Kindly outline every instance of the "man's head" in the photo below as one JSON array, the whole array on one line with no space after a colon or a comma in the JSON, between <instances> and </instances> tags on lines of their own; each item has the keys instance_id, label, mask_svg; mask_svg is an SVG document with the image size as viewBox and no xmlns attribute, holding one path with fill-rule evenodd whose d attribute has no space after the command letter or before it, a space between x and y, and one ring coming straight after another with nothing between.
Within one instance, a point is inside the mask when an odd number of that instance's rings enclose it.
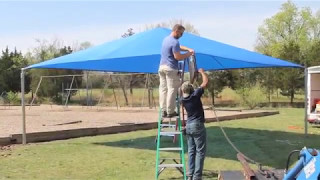
<instances>
[{"instance_id":1,"label":"man's head","mask_svg":"<svg viewBox=\"0 0 320 180\"><path fill-rule=\"evenodd\" d=\"M181 36L182 38L183 32L184 34L185 29L181 24L177 24L173 27L172 32L172 34L174 38L179 39Z\"/></svg>"},{"instance_id":2,"label":"man's head","mask_svg":"<svg viewBox=\"0 0 320 180\"><path fill-rule=\"evenodd\" d=\"M193 85L188 81L184 82L181 86L181 89L183 94L182 94L184 98L185 98L189 96L193 93L194 89Z\"/></svg>"}]
</instances>

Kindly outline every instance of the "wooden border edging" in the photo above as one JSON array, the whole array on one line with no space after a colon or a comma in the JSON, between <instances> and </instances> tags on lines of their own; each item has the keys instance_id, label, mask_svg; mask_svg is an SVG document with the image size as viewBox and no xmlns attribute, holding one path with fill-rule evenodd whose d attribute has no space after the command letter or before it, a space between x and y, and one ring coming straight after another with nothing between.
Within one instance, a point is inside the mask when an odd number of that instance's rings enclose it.
<instances>
[{"instance_id":1,"label":"wooden border edging","mask_svg":"<svg viewBox=\"0 0 320 180\"><path fill-rule=\"evenodd\" d=\"M272 115L279 114L279 111L270 111L268 112L261 112L246 114L240 114L227 116L223 116L219 117L219 121L231 120L242 119L258 117L267 116ZM211 122L215 122L217 121L216 117L212 118L206 118L206 123Z\"/></svg>"},{"instance_id":2,"label":"wooden border edging","mask_svg":"<svg viewBox=\"0 0 320 180\"><path fill-rule=\"evenodd\" d=\"M27 133L27 143L36 142L41 142L66 139L82 137L87 136L92 136L108 134L113 134L133 131L154 129L158 127L158 122L152 122L150 123L132 124L113 126L108 127L90 128L73 129L67 130L63 130L44 132L39 132ZM261 112L245 114L241 114L228 116L223 116L219 117L219 121L233 120L238 119L267 116L272 115L279 114L279 111L271 111L267 112ZM18 143L19 145L22 141L22 134L14 134L9 137L0 137L0 145L6 145ZM206 118L206 122L216 122L216 118Z\"/></svg>"}]
</instances>

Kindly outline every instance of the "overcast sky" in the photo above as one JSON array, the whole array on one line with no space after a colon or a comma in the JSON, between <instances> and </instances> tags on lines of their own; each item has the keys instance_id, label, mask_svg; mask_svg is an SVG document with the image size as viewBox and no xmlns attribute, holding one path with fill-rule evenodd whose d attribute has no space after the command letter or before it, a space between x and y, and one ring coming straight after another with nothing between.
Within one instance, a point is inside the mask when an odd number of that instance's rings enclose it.
<instances>
[{"instance_id":1,"label":"overcast sky","mask_svg":"<svg viewBox=\"0 0 320 180\"><path fill-rule=\"evenodd\" d=\"M262 0L251 1L169 1L85 1L0 1L0 15L1 19L0 32L0 49L4 49L7 45L11 50L15 47L23 52L26 52L37 45L35 39L45 39L49 40L58 39L63 41L65 45L70 45L81 42L88 41L95 45L119 38L129 28L133 28L134 32L139 32L144 30L146 25L164 22L174 19L182 19L192 24L199 32L201 36L249 50L253 50L257 34L258 27L263 24L263 21L278 12L281 6L285 1L260 1ZM292 1L299 7L310 7L314 13L320 9L320 1Z\"/></svg>"}]
</instances>

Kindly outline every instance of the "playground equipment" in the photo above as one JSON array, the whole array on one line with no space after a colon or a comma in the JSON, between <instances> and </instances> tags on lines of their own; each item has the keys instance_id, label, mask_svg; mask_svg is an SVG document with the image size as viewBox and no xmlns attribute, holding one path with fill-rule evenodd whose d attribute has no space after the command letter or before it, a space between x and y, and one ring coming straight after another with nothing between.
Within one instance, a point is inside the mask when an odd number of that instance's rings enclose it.
<instances>
[{"instance_id":1,"label":"playground equipment","mask_svg":"<svg viewBox=\"0 0 320 180\"><path fill-rule=\"evenodd\" d=\"M79 90L78 87L75 90L73 87L73 83L75 82L77 86L78 86L76 81L75 80L75 77L80 77L84 76L81 74L77 74L79 75L64 75L48 76L41 76L36 88L33 99L31 101L29 109L32 107L34 102L37 97L37 93L40 87L42 80L46 78L57 78L72 77L72 80L69 87L65 89L64 89L62 84L62 94L65 94L64 91L67 91L66 99L64 105L65 103L65 107L67 107L68 102L71 92L71 91L78 90ZM87 87L87 91L88 93L88 89ZM80 99L81 97L79 93ZM87 95L88 97L88 94Z\"/></svg>"},{"instance_id":2,"label":"playground equipment","mask_svg":"<svg viewBox=\"0 0 320 180\"><path fill-rule=\"evenodd\" d=\"M135 78L135 75L145 76L145 85L140 105L141 109L145 106L145 105L144 101L147 96L149 108L152 109L153 107L156 108L156 104L155 99L153 93L153 84L151 74L133 73L127 74L108 74L104 81L104 86L102 90L101 88L101 94L97 104L96 103L97 109L102 106L102 102L104 98L104 93L107 88L111 88L113 92L114 101L118 111L119 107L120 109L120 105L118 102L114 86L111 84L118 83L116 82L117 80L119 84L123 83L119 76L126 77L130 77L131 79L130 81ZM124 86L120 87L124 89L122 89L123 93L126 93L126 87L129 85L121 84ZM131 106L132 108L134 103L133 100L133 94L129 93L131 94Z\"/></svg>"},{"instance_id":3,"label":"playground equipment","mask_svg":"<svg viewBox=\"0 0 320 180\"><path fill-rule=\"evenodd\" d=\"M70 82L65 86L62 82L61 99L61 103L64 104L64 107L67 108L72 92L77 92L78 97L81 102L82 98L81 92L86 91L86 105L92 107L93 105L93 85L91 78L89 78L89 72L86 72L86 74L74 75L67 75L45 76L40 76L40 78L35 91L34 96L31 101L29 109L34 105L35 101L38 97L37 96L40 86L44 79L55 78L59 78L70 77ZM95 73L94 76L105 76L104 81L104 86L101 90L101 93L96 105L97 109L103 106L102 103L104 99L105 91L108 88L110 88L110 85L116 83L117 78L113 78L121 76L125 77L129 77L133 78L133 75L145 75L140 73L121 74L103 73ZM156 108L156 104L153 93L153 89L152 87L153 83L151 79L152 74L145 74L146 77L145 82L145 87L142 99L141 100L141 109L144 105L144 101L147 93L148 103L150 109L154 107ZM86 89L81 88L77 81L76 77L86 77ZM118 110L120 106L118 102L117 96L114 87L112 86L113 97L114 97L115 106L116 106ZM133 99L131 94L131 100ZM131 102L132 107L133 102ZM145 92L148 91L148 93ZM1 101L1 96L0 99Z\"/></svg>"}]
</instances>

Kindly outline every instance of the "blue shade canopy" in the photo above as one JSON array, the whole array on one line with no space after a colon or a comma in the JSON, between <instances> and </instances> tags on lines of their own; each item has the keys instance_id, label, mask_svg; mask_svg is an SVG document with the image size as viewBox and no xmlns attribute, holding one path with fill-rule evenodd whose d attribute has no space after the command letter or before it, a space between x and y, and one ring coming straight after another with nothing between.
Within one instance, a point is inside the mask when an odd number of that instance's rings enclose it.
<instances>
[{"instance_id":1,"label":"blue shade canopy","mask_svg":"<svg viewBox=\"0 0 320 180\"><path fill-rule=\"evenodd\" d=\"M161 47L163 39L171 33L171 30L164 28L157 28L155 29L136 34L132 36L105 43L101 45L93 47L67 55L56 58L26 67L28 68L44 68L67 69L82 70L97 71L118 72L157 73L160 61L160 57ZM179 38L180 44L194 49L196 53L197 65L198 68L203 68L206 70L223 70L228 69L251 68L278 67L284 67L303 68L300 65L246 50L225 44L188 33L184 33L183 37Z\"/></svg>"}]
</instances>

